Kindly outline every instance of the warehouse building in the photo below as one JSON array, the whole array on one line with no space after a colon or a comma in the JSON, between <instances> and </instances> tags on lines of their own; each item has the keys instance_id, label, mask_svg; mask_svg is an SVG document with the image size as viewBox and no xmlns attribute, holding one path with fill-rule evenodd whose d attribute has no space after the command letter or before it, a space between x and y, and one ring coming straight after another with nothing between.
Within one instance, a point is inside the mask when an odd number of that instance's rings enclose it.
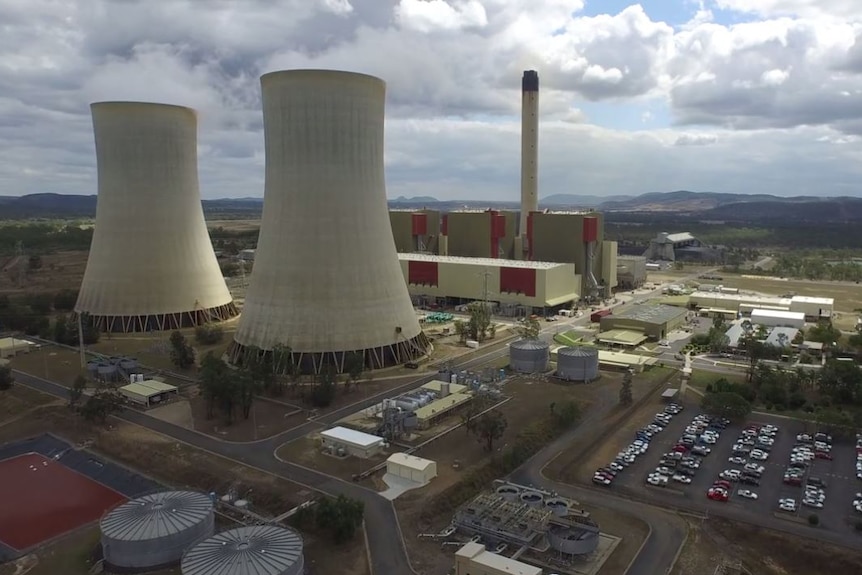
<instances>
[{"instance_id":1,"label":"warehouse building","mask_svg":"<svg viewBox=\"0 0 862 575\"><path fill-rule=\"evenodd\" d=\"M6 338L0 338L0 358L6 358L15 356L22 353L28 353L33 349L38 349L38 346L32 342L7 336Z\"/></svg>"},{"instance_id":2,"label":"warehouse building","mask_svg":"<svg viewBox=\"0 0 862 575\"><path fill-rule=\"evenodd\" d=\"M806 321L817 321L821 319L831 318L834 308L834 298L801 296L777 297L702 291L698 290L689 295L689 305L701 309L707 308L734 311L746 316L756 309L764 310L789 311L803 314Z\"/></svg>"},{"instance_id":3,"label":"warehouse building","mask_svg":"<svg viewBox=\"0 0 862 575\"><path fill-rule=\"evenodd\" d=\"M617 287L624 289L636 289L642 286L646 281L646 274L647 270L646 263L646 258L642 256L618 255L617 260Z\"/></svg>"},{"instance_id":4,"label":"warehouse building","mask_svg":"<svg viewBox=\"0 0 862 575\"><path fill-rule=\"evenodd\" d=\"M633 306L618 313L602 317L600 321L601 329L600 340L603 333L619 330L631 332L638 332L649 338L657 340L666 338L667 334L683 326L687 320L688 311L682 308L658 304L660 305L645 305Z\"/></svg>"},{"instance_id":5,"label":"warehouse building","mask_svg":"<svg viewBox=\"0 0 862 575\"><path fill-rule=\"evenodd\" d=\"M421 429L426 429L442 417L452 412L456 409L468 403L472 398L472 393L452 393L417 409L415 413L417 420L417 426Z\"/></svg>"},{"instance_id":6,"label":"warehouse building","mask_svg":"<svg viewBox=\"0 0 862 575\"><path fill-rule=\"evenodd\" d=\"M394 453L386 460L386 473L424 485L428 483L437 476L437 462L400 452Z\"/></svg>"},{"instance_id":7,"label":"warehouse building","mask_svg":"<svg viewBox=\"0 0 862 575\"><path fill-rule=\"evenodd\" d=\"M510 259L515 257L514 246L517 223L517 213L512 211L482 210L452 211L442 216L441 231L444 241L445 249L438 252L442 255L461 257Z\"/></svg>"},{"instance_id":8,"label":"warehouse building","mask_svg":"<svg viewBox=\"0 0 862 575\"><path fill-rule=\"evenodd\" d=\"M398 254L410 295L444 301L449 306L484 300L505 304L514 304L538 310L549 310L569 306L580 297L578 289L580 278L575 273L574 265L569 263L555 263L485 258L466 258L420 254Z\"/></svg>"},{"instance_id":9,"label":"warehouse building","mask_svg":"<svg viewBox=\"0 0 862 575\"><path fill-rule=\"evenodd\" d=\"M378 436L365 433L344 427L338 426L320 433L324 449L338 455L351 455L362 458L371 458L384 448L384 439Z\"/></svg>"},{"instance_id":10,"label":"warehouse building","mask_svg":"<svg viewBox=\"0 0 862 575\"><path fill-rule=\"evenodd\" d=\"M706 246L689 232L673 233L662 232L657 237L650 241L649 247L644 254L647 259L652 260L674 261L679 260L716 261L723 257L723 250Z\"/></svg>"},{"instance_id":11,"label":"warehouse building","mask_svg":"<svg viewBox=\"0 0 862 575\"><path fill-rule=\"evenodd\" d=\"M543 570L538 567L532 566L487 550L485 545L475 542L468 542L455 553L455 575L543 575Z\"/></svg>"},{"instance_id":12,"label":"warehouse building","mask_svg":"<svg viewBox=\"0 0 862 575\"><path fill-rule=\"evenodd\" d=\"M178 387L155 380L145 380L138 382L134 382L119 388L120 393L130 401L134 403L148 407L156 403L162 403L178 395Z\"/></svg>"},{"instance_id":13,"label":"warehouse building","mask_svg":"<svg viewBox=\"0 0 862 575\"><path fill-rule=\"evenodd\" d=\"M444 238L441 234L441 214L439 210L424 209L420 210L405 210L391 209L389 213L396 249L400 253L420 253L441 254L441 247L445 250L445 243Z\"/></svg>"},{"instance_id":14,"label":"warehouse building","mask_svg":"<svg viewBox=\"0 0 862 575\"><path fill-rule=\"evenodd\" d=\"M750 319L752 323L766 327L782 327L800 329L804 328L805 322L805 314L801 312L797 312L777 310L772 310L754 309L751 314Z\"/></svg>"}]
</instances>

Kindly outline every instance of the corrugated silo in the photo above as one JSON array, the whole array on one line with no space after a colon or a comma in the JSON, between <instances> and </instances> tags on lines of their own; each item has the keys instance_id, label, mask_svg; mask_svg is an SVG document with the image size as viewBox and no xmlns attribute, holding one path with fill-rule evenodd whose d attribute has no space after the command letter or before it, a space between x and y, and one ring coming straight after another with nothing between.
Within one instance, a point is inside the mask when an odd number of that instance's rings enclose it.
<instances>
[{"instance_id":1,"label":"corrugated silo","mask_svg":"<svg viewBox=\"0 0 862 575\"><path fill-rule=\"evenodd\" d=\"M559 378L570 381L591 381L599 378L599 362L598 351L596 348L583 346L560 348L557 352L557 370L556 374Z\"/></svg>"},{"instance_id":2,"label":"corrugated silo","mask_svg":"<svg viewBox=\"0 0 862 575\"><path fill-rule=\"evenodd\" d=\"M510 344L510 360L509 364L511 369L520 373L542 373L548 370L550 354L549 344L544 341L536 339L521 339Z\"/></svg>"},{"instance_id":3,"label":"corrugated silo","mask_svg":"<svg viewBox=\"0 0 862 575\"><path fill-rule=\"evenodd\" d=\"M169 330L233 317L238 313L217 262L205 223L199 190L197 167L197 124L195 112L188 108L170 105L129 102L102 102L91 105L95 136L98 177L98 192L96 222L87 265L75 310L80 313L88 313L102 331L123 332Z\"/></svg>"},{"instance_id":4,"label":"corrugated silo","mask_svg":"<svg viewBox=\"0 0 862 575\"><path fill-rule=\"evenodd\" d=\"M188 551L181 561L181 575L301 575L304 571L303 543L301 538L294 530L273 526L260 525L241 527L220 533L200 543Z\"/></svg>"},{"instance_id":5,"label":"corrugated silo","mask_svg":"<svg viewBox=\"0 0 862 575\"><path fill-rule=\"evenodd\" d=\"M235 340L228 353L232 361L241 363L244 351L251 346L267 352L280 345L291 347L294 361L305 371L319 371L325 363L343 372L347 353L362 353L367 367L378 368L414 360L424 355L431 345L419 326L398 259L388 215L384 175L384 81L364 74L323 70L294 70L269 73L261 77L266 159L264 208L255 264Z\"/></svg>"},{"instance_id":6,"label":"corrugated silo","mask_svg":"<svg viewBox=\"0 0 862 575\"><path fill-rule=\"evenodd\" d=\"M203 493L184 491L170 491L148 495L123 503L106 514L100 522L103 556L109 566L124 572L147 571L180 562L184 553L193 546L212 535L214 531L214 510L211 498Z\"/></svg>"}]
</instances>

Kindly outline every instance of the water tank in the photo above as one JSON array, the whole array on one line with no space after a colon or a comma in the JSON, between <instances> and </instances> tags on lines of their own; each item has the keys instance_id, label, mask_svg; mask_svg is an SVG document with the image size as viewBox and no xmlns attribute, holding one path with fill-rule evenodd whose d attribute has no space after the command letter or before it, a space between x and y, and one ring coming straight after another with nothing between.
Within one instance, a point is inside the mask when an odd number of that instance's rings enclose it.
<instances>
[{"instance_id":1,"label":"water tank","mask_svg":"<svg viewBox=\"0 0 862 575\"><path fill-rule=\"evenodd\" d=\"M564 517L568 515L569 505L565 499L555 497L545 500L545 506L554 513L553 514L559 517Z\"/></svg>"},{"instance_id":2,"label":"water tank","mask_svg":"<svg viewBox=\"0 0 862 575\"><path fill-rule=\"evenodd\" d=\"M188 551L182 559L181 569L182 575L301 575L304 571L303 543L301 538L294 530L274 526L260 525L240 527L220 533L198 544Z\"/></svg>"},{"instance_id":3,"label":"water tank","mask_svg":"<svg viewBox=\"0 0 862 575\"><path fill-rule=\"evenodd\" d=\"M559 378L570 381L591 381L597 379L599 375L599 362L598 351L596 348L583 346L560 348L557 353L557 370L556 374Z\"/></svg>"},{"instance_id":4,"label":"water tank","mask_svg":"<svg viewBox=\"0 0 862 575\"><path fill-rule=\"evenodd\" d=\"M97 368L98 375L103 378L107 378L115 376L117 373L117 366L112 364L106 363L100 363Z\"/></svg>"},{"instance_id":5,"label":"water tank","mask_svg":"<svg viewBox=\"0 0 862 575\"><path fill-rule=\"evenodd\" d=\"M496 489L496 493L508 501L513 501L517 500L520 493L520 489L512 485L502 485Z\"/></svg>"},{"instance_id":6,"label":"water tank","mask_svg":"<svg viewBox=\"0 0 862 575\"><path fill-rule=\"evenodd\" d=\"M543 341L534 339L522 339L512 343L509 348L510 354L510 367L515 371L521 373L541 373L547 371L550 353L549 348L549 344Z\"/></svg>"},{"instance_id":7,"label":"water tank","mask_svg":"<svg viewBox=\"0 0 862 575\"><path fill-rule=\"evenodd\" d=\"M542 494L537 492L532 491L528 491L521 494L520 497L521 502L531 507L537 507L541 506L543 502L543 498Z\"/></svg>"},{"instance_id":8,"label":"water tank","mask_svg":"<svg viewBox=\"0 0 862 575\"><path fill-rule=\"evenodd\" d=\"M447 397L450 393L450 384L447 382L441 382L440 389L440 398L442 398Z\"/></svg>"},{"instance_id":9,"label":"water tank","mask_svg":"<svg viewBox=\"0 0 862 575\"><path fill-rule=\"evenodd\" d=\"M205 494L187 491L169 491L144 496L123 503L107 513L100 521L103 556L108 565L124 572L137 571L149 571L179 562L186 550L213 534L214 530L214 512L212 498Z\"/></svg>"},{"instance_id":10,"label":"water tank","mask_svg":"<svg viewBox=\"0 0 862 575\"><path fill-rule=\"evenodd\" d=\"M121 368L127 371L135 369L138 367L138 361L134 358L121 358L118 363Z\"/></svg>"}]
</instances>

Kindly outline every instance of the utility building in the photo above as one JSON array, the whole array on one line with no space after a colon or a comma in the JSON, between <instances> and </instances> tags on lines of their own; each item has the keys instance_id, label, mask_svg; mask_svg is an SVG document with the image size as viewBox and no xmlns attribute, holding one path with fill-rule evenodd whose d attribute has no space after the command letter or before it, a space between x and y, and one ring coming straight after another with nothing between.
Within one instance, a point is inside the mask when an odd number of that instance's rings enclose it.
<instances>
[{"instance_id":1,"label":"utility building","mask_svg":"<svg viewBox=\"0 0 862 575\"><path fill-rule=\"evenodd\" d=\"M517 221L517 213L512 211L484 210L486 211L454 211L444 215L442 221L442 233L445 237L446 249L440 254L461 257L469 257L511 259L515 256L514 249Z\"/></svg>"},{"instance_id":2,"label":"utility building","mask_svg":"<svg viewBox=\"0 0 862 575\"><path fill-rule=\"evenodd\" d=\"M617 258L617 272L618 286L624 289L636 289L642 286L646 280L646 258L642 256L620 255Z\"/></svg>"},{"instance_id":3,"label":"utility building","mask_svg":"<svg viewBox=\"0 0 862 575\"><path fill-rule=\"evenodd\" d=\"M421 330L399 264L387 208L383 162L385 83L369 75L325 70L296 70L268 73L261 78L266 160L264 209L255 260L242 316L228 357L240 363L247 348L269 352L280 345L291 348L293 363L306 372L319 372L326 364L343 373L347 359L358 353L368 368L380 368L414 360L425 355L431 344Z\"/></svg>"},{"instance_id":4,"label":"utility building","mask_svg":"<svg viewBox=\"0 0 862 575\"><path fill-rule=\"evenodd\" d=\"M104 102L91 105L95 137L98 180L98 194L95 229L75 311L89 314L99 329L108 332L133 332L177 329L235 317L237 311L220 270L206 227L200 197L197 168L197 122L195 112L189 108L159 104L127 102Z\"/></svg>"},{"instance_id":5,"label":"utility building","mask_svg":"<svg viewBox=\"0 0 862 575\"><path fill-rule=\"evenodd\" d=\"M631 331L640 333L647 337L659 340L667 337L668 333L684 326L689 312L684 308L658 304L633 306L621 312L605 316L600 319L601 331L605 333L614 330Z\"/></svg>"}]
</instances>

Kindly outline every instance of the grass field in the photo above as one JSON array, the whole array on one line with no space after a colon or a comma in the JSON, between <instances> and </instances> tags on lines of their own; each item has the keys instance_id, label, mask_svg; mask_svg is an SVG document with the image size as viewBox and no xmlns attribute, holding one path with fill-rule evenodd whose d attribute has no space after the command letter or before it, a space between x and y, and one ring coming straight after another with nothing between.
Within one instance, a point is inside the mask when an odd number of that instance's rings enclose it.
<instances>
[{"instance_id":1,"label":"grass field","mask_svg":"<svg viewBox=\"0 0 862 575\"><path fill-rule=\"evenodd\" d=\"M578 345L583 337L581 333L575 330L570 330L565 332L559 333L554 335L554 341L562 345L571 346Z\"/></svg>"},{"instance_id":2,"label":"grass field","mask_svg":"<svg viewBox=\"0 0 862 575\"><path fill-rule=\"evenodd\" d=\"M826 297L835 298L835 312L853 314L854 309L862 308L862 284L843 282L797 280L783 280L766 278L744 277L738 275L722 273L722 285L748 291L753 291L761 293L779 295L790 293L802 296Z\"/></svg>"}]
</instances>

